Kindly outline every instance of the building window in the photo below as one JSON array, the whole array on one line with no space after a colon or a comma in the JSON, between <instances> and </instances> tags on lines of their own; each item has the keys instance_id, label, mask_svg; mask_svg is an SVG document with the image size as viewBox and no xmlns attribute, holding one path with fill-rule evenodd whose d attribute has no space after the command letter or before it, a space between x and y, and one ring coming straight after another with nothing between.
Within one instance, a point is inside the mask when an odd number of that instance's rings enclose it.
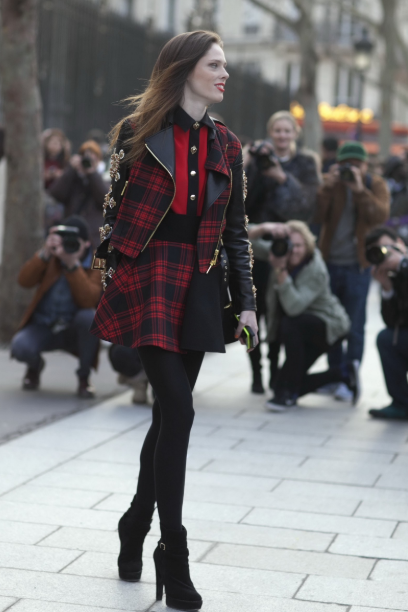
<instances>
[{"instance_id":1,"label":"building window","mask_svg":"<svg viewBox=\"0 0 408 612\"><path fill-rule=\"evenodd\" d=\"M335 97L336 105L342 104L346 104L352 107L357 107L358 103L360 83L360 79L358 73L354 70L346 66L338 66L337 68Z\"/></svg>"},{"instance_id":2,"label":"building window","mask_svg":"<svg viewBox=\"0 0 408 612\"><path fill-rule=\"evenodd\" d=\"M244 25L244 33L247 35L255 35L259 33L260 29L260 28L259 24L251 23L253 24L249 23Z\"/></svg>"},{"instance_id":3,"label":"building window","mask_svg":"<svg viewBox=\"0 0 408 612\"><path fill-rule=\"evenodd\" d=\"M286 77L286 83L288 91L290 96L294 96L298 92L300 85L300 64L291 62L287 64Z\"/></svg>"}]
</instances>

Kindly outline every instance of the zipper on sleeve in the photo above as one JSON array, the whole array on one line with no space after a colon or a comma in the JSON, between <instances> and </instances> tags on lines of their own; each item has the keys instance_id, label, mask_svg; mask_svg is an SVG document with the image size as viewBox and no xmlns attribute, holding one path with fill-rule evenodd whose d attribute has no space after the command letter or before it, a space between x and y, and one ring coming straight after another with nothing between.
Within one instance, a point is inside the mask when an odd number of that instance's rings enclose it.
<instances>
[{"instance_id":1,"label":"zipper on sleeve","mask_svg":"<svg viewBox=\"0 0 408 612\"><path fill-rule=\"evenodd\" d=\"M220 250L220 245L222 237L222 229L226 214L232 193L232 187L233 177L232 172L230 169L231 183L230 192L228 200L224 209L223 217L222 220L220 228L219 236L214 254L212 259L211 259L209 267L206 273L207 274L209 273L212 267L216 265L218 257Z\"/></svg>"}]
</instances>

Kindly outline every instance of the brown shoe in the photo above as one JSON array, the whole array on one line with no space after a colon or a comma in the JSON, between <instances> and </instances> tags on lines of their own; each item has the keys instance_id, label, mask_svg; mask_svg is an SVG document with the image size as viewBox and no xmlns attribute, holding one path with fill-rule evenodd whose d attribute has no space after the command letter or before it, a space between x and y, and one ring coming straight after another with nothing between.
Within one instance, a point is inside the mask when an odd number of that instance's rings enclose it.
<instances>
[{"instance_id":1,"label":"brown shoe","mask_svg":"<svg viewBox=\"0 0 408 612\"><path fill-rule=\"evenodd\" d=\"M40 375L45 365L45 361L41 358L39 369L35 369L28 367L23 380L22 389L24 390L31 391L38 390L40 383Z\"/></svg>"},{"instance_id":2,"label":"brown shoe","mask_svg":"<svg viewBox=\"0 0 408 612\"><path fill-rule=\"evenodd\" d=\"M80 378L79 380L79 384L77 394L79 398L84 399L91 399L95 397L95 389L89 383L88 378Z\"/></svg>"}]
</instances>

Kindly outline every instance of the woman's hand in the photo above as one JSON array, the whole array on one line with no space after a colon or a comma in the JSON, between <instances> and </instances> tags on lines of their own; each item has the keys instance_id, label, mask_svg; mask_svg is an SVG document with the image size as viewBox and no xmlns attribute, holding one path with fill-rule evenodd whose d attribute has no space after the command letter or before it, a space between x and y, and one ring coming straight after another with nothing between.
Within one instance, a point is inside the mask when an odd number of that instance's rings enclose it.
<instances>
[{"instance_id":1,"label":"woman's hand","mask_svg":"<svg viewBox=\"0 0 408 612\"><path fill-rule=\"evenodd\" d=\"M263 171L262 174L267 177L272 178L280 184L281 184L285 183L287 179L287 175L286 174L282 168L278 160L276 158L275 163L276 164L272 166L266 170Z\"/></svg>"},{"instance_id":2,"label":"woman's hand","mask_svg":"<svg viewBox=\"0 0 408 612\"><path fill-rule=\"evenodd\" d=\"M255 334L254 339L254 348L259 344L258 331L258 326L255 311L241 311L239 323L235 333L235 337L238 338L241 344L246 345L245 340L241 336L244 326L249 326ZM250 352L254 349L251 349L246 352Z\"/></svg>"}]
</instances>

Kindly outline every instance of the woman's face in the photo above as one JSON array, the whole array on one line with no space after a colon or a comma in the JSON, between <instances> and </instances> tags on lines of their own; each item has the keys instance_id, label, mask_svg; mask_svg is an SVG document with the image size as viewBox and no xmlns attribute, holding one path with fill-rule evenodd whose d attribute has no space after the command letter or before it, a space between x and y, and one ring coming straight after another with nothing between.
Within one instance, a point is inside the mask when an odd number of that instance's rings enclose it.
<instances>
[{"instance_id":1,"label":"woman's face","mask_svg":"<svg viewBox=\"0 0 408 612\"><path fill-rule=\"evenodd\" d=\"M285 153L290 151L291 145L296 139L296 134L294 129L291 123L288 119L280 119L274 122L272 129L271 129L269 134L272 140L274 147L277 152Z\"/></svg>"},{"instance_id":2,"label":"woman's face","mask_svg":"<svg viewBox=\"0 0 408 612\"><path fill-rule=\"evenodd\" d=\"M293 268L300 264L306 258L307 252L307 248L305 240L303 236L298 232L291 232L290 237L292 244L292 249L289 256L288 261L290 267Z\"/></svg>"},{"instance_id":3,"label":"woman's face","mask_svg":"<svg viewBox=\"0 0 408 612\"><path fill-rule=\"evenodd\" d=\"M46 147L48 154L52 157L56 157L59 155L63 148L61 140L58 136L54 135L56 136L51 136L51 137L48 141Z\"/></svg>"},{"instance_id":4,"label":"woman's face","mask_svg":"<svg viewBox=\"0 0 408 612\"><path fill-rule=\"evenodd\" d=\"M188 77L185 87L185 96L192 98L196 101L201 100L206 107L211 104L218 103L223 100L225 85L229 75L226 70L226 62L224 53L222 49L219 45L214 43L207 53L198 62L193 70Z\"/></svg>"}]
</instances>

